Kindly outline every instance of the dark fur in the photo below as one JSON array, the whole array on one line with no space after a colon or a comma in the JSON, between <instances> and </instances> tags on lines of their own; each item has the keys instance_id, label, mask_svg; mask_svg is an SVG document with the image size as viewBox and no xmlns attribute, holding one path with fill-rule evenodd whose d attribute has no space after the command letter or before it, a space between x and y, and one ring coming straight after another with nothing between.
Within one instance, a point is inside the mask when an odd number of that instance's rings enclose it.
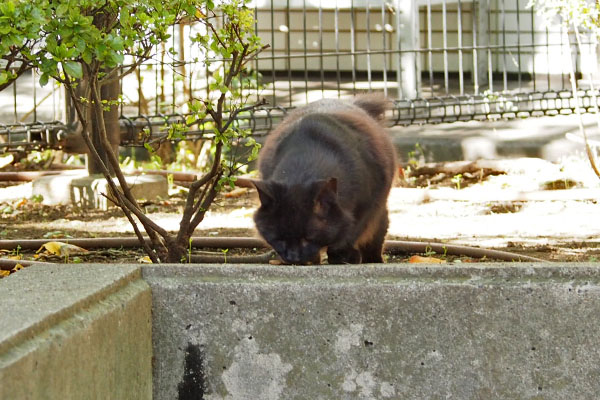
<instances>
[{"instance_id":1,"label":"dark fur","mask_svg":"<svg viewBox=\"0 0 600 400\"><path fill-rule=\"evenodd\" d=\"M353 103L330 99L315 102L297 110L284 120L279 127L270 134L260 154L258 166L263 180L254 182L262 202L254 217L258 231L286 263L301 264L320 261L320 251L326 247L329 263L382 262L382 248L388 225L387 199L395 173L395 153L385 130L377 120L383 115L388 103L383 97L358 97Z\"/></svg>"}]
</instances>

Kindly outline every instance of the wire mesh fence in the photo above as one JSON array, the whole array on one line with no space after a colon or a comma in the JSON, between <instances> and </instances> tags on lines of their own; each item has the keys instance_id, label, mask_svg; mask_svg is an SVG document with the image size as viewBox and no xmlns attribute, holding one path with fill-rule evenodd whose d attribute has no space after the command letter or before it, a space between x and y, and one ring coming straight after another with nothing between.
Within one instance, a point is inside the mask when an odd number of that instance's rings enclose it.
<instances>
[{"instance_id":1,"label":"wire mesh fence","mask_svg":"<svg viewBox=\"0 0 600 400\"><path fill-rule=\"evenodd\" d=\"M268 49L260 53L253 66L258 76L257 84L246 89L250 102L265 98L268 104L243 117L243 122L257 135L265 134L292 108L325 97L346 97L365 92L382 92L394 101L395 106L389 116L390 125L402 125L563 114L573 113L576 107L569 81L569 68L574 67L579 78L588 73L597 76L597 42L589 38L578 48L572 34L559 24L550 25L522 0L256 0L254 4L256 19L255 29ZM187 38L198 31L198 26L177 25L172 28L172 40L159 46L154 57L121 82L122 102L120 109L122 145L134 146L146 141L164 139L168 125L184 121L187 111L186 102L193 98L205 96L210 92L210 67L204 61L208 55L195 48ZM35 73L22 77L0 94L0 151L63 146L76 125L65 104L65 98L60 87L50 84L41 88ZM588 81L579 79L580 108L591 112L594 99ZM207 136L201 126L187 133L191 140Z\"/></svg>"}]
</instances>

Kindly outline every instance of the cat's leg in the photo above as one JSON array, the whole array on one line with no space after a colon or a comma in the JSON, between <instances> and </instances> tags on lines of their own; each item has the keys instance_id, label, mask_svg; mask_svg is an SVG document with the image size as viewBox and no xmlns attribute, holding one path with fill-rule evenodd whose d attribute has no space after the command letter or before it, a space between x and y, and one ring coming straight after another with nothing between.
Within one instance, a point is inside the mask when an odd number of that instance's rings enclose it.
<instances>
[{"instance_id":1,"label":"cat's leg","mask_svg":"<svg viewBox=\"0 0 600 400\"><path fill-rule=\"evenodd\" d=\"M380 216L376 230L372 238L366 243L359 248L362 258L362 263L383 263L383 247L389 224L387 208L384 213Z\"/></svg>"},{"instance_id":2,"label":"cat's leg","mask_svg":"<svg viewBox=\"0 0 600 400\"><path fill-rule=\"evenodd\" d=\"M356 264L361 263L361 255L360 251L350 246L346 247L340 247L336 248L330 246L327 251L328 259L328 264Z\"/></svg>"}]
</instances>

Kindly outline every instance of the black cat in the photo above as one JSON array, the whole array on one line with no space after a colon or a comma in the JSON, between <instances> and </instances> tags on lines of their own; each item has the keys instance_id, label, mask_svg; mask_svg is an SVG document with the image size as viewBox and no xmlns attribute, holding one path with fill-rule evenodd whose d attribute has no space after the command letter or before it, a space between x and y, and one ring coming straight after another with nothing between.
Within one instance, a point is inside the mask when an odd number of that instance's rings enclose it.
<instances>
[{"instance_id":1,"label":"black cat","mask_svg":"<svg viewBox=\"0 0 600 400\"><path fill-rule=\"evenodd\" d=\"M259 157L259 169L262 179L254 182L259 194L261 204L254 216L257 229L262 236L277 252L284 262L293 264L320 263L321 250L327 249L329 264L371 262L383 262L382 253L384 240L388 227L387 199L396 170L395 153L391 142L380 121L388 105L386 98L375 96L362 96L350 102L333 99L326 99L312 103L293 112L269 135Z\"/></svg>"}]
</instances>

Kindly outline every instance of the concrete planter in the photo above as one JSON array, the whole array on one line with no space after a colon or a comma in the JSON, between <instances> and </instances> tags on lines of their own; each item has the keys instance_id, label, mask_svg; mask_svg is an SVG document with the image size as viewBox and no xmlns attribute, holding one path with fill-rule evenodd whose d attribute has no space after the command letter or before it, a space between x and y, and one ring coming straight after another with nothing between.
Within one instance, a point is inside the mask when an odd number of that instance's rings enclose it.
<instances>
[{"instance_id":1,"label":"concrete planter","mask_svg":"<svg viewBox=\"0 0 600 400\"><path fill-rule=\"evenodd\" d=\"M485 399L531 399L594 398L600 391L600 268L593 264L560 265L526 264L482 264L478 266L416 266L403 265L282 267L266 266L82 266L32 267L0 282L0 304L10 306L0 309L0 398L249 399L387 399L438 398ZM32 302L50 307L25 307Z\"/></svg>"}]
</instances>

